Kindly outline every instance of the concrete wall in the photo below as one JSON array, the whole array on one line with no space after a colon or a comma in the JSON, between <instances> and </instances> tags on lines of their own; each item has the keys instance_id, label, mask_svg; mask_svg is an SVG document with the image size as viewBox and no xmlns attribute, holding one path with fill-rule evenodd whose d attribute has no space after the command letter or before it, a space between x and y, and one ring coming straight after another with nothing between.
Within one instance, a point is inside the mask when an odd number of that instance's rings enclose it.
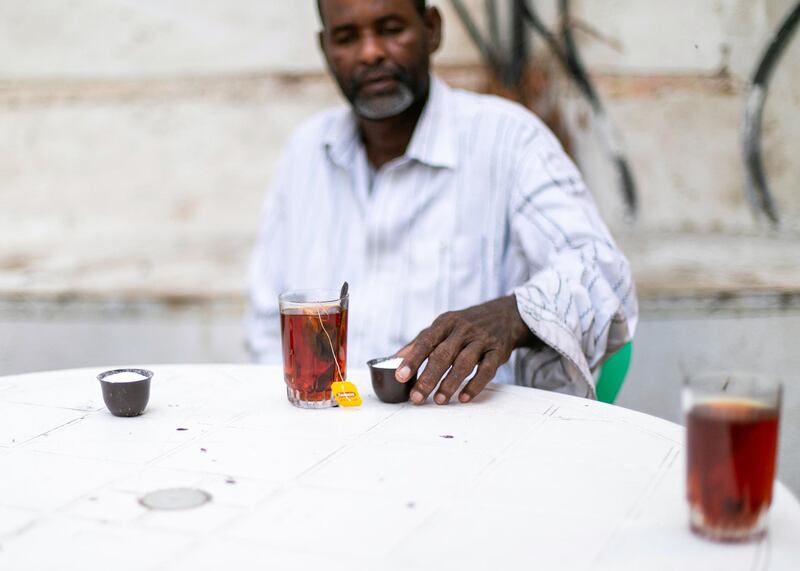
<instances>
[{"instance_id":1,"label":"concrete wall","mask_svg":"<svg viewBox=\"0 0 800 571\"><path fill-rule=\"evenodd\" d=\"M4 23L0 40L0 76L4 79L118 79L252 73L323 72L324 63L317 47L318 19L315 0L272 1L244 0L229 3L222 0L75 0L67 4L51 0L4 0L0 6L0 22ZM475 63L476 54L461 28L454 25L448 27L446 41L439 58L440 63ZM433 2L442 6L448 21L455 22L448 3ZM469 0L467 6L477 7L481 2Z\"/></svg>"},{"instance_id":2,"label":"concrete wall","mask_svg":"<svg viewBox=\"0 0 800 571\"><path fill-rule=\"evenodd\" d=\"M317 18L313 2L130 1L0 1L0 182L0 226L5 229L0 248L0 292L51 295L66 293L115 296L240 296L245 263L258 223L258 211L269 182L271 170L291 129L314 112L341 101L326 74L316 46ZM448 66L477 62L475 52L457 25L450 25L439 61Z\"/></svg>"},{"instance_id":3,"label":"concrete wall","mask_svg":"<svg viewBox=\"0 0 800 571\"><path fill-rule=\"evenodd\" d=\"M740 137L744 90L770 36L794 2L790 0L736 0L704 1L682 0L666 3L617 0L606 2L581 1L580 17L601 36L582 33L582 47L587 66L599 75L601 91L608 102L609 112L633 164L640 186L643 208L634 230L643 232L751 233L758 230L744 195ZM764 153L767 168L784 220L783 231L795 238L800 230L800 196L795 190L800 171L793 153L800 141L800 83L796 81L800 68L800 39L793 40L774 76L764 118ZM609 216L619 221L620 208L609 189L615 186L584 105L569 103L582 165L589 173Z\"/></svg>"},{"instance_id":4,"label":"concrete wall","mask_svg":"<svg viewBox=\"0 0 800 571\"><path fill-rule=\"evenodd\" d=\"M323 68L316 44L317 19L312 2L106 0L70 2L6 0L0 3L0 224L5 229L0 248L0 292L11 294L143 295L240 296L246 259L257 224L257 214L283 141L299 120L341 100ZM634 224L624 221L618 187L594 119L569 83L556 73L551 86L570 127L573 149L611 226L631 256L644 295L658 295L675 285L664 275L681 275L681 287L694 292L708 290L704 274L718 275L713 289L794 290L800 281L791 253L800 233L800 195L795 191L799 170L792 153L800 144L800 83L800 41L794 41L775 76L766 113L764 146L767 165L784 220L777 235L755 222L744 195L739 136L744 85L765 42L792 0L680 0L668 3L638 0L576 1L581 51L596 79L639 184L642 210ZM452 83L480 88L486 83L476 53L446 2L439 2L445 11L446 43L437 60L440 72ZM739 267L728 267L727 246L745 240ZM546 51L537 43L536 62L547 62ZM479 14L480 0L469 4Z\"/></svg>"}]
</instances>

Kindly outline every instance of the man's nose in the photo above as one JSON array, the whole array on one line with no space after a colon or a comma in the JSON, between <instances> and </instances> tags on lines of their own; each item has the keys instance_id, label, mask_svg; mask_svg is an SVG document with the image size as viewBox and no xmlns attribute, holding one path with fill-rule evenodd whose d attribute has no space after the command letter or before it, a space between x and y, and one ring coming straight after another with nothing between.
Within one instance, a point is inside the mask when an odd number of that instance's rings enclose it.
<instances>
[{"instance_id":1,"label":"man's nose","mask_svg":"<svg viewBox=\"0 0 800 571\"><path fill-rule=\"evenodd\" d=\"M374 34L365 34L362 39L358 55L360 63L368 67L371 67L382 62L386 56L385 47L382 40Z\"/></svg>"}]
</instances>

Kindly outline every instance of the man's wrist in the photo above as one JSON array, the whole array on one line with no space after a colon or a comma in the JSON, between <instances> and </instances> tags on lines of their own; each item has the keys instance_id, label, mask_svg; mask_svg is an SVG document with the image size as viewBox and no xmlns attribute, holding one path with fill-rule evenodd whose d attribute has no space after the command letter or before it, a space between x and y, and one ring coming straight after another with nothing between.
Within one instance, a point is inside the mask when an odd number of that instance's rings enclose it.
<instances>
[{"instance_id":1,"label":"man's wrist","mask_svg":"<svg viewBox=\"0 0 800 571\"><path fill-rule=\"evenodd\" d=\"M514 348L529 347L533 347L539 343L538 339L533 333L522 318L517 305L516 295L512 294L507 297L509 320L509 326L511 330L511 336Z\"/></svg>"}]
</instances>

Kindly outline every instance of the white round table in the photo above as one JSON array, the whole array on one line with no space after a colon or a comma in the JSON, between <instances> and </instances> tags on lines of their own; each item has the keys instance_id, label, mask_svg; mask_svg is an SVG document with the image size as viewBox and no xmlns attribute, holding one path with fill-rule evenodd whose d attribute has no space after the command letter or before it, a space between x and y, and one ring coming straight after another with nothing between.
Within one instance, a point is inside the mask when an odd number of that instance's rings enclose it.
<instances>
[{"instance_id":1,"label":"white round table","mask_svg":"<svg viewBox=\"0 0 800 571\"><path fill-rule=\"evenodd\" d=\"M280 368L253 366L155 366L149 409L137 418L115 418L105 409L96 375L107 367L0 377L0 569L155 570L281 569L354 570L430 569L434 570L641 569L797 569L800 564L800 503L781 484L777 484L768 538L756 544L718 545L698 539L689 532L684 498L683 429L675 424L617 407L525 388L492 385L471 405L384 405L373 396L365 370L351 372L365 399L360 409L300 410L288 404ZM204 506L186 511L150 511L137 500L147 492L177 487L200 488L214 498Z\"/></svg>"}]
</instances>

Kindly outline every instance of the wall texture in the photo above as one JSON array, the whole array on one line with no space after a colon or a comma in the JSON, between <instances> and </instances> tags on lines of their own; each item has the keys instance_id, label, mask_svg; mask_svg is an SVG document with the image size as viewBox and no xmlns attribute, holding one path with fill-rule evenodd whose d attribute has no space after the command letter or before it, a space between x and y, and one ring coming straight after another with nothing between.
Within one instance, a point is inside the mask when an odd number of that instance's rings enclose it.
<instances>
[{"instance_id":1,"label":"wall texture","mask_svg":"<svg viewBox=\"0 0 800 571\"><path fill-rule=\"evenodd\" d=\"M198 296L241 296L245 262L258 222L258 212L283 143L293 127L316 111L341 101L331 81L325 75L316 44L317 18L313 2L136 1L27 2L8 0L0 3L0 207L0 225L5 229L0 248L0 291L10 295ZM476 63L474 52L457 25L452 25L439 61L448 66Z\"/></svg>"},{"instance_id":2,"label":"wall texture","mask_svg":"<svg viewBox=\"0 0 800 571\"><path fill-rule=\"evenodd\" d=\"M608 219L634 262L641 292L645 296L722 293L733 296L743 290L767 292L797 292L798 280L794 253L800 236L800 194L796 192L800 168L792 156L800 141L800 121L797 111L800 100L800 38L796 38L777 69L766 105L763 142L766 165L783 220L780 230L771 230L753 212L745 196L740 133L745 89L766 43L792 2L782 0L728 0L712 2L681 1L666 3L622 1L584 2L581 16L604 37L584 37L584 52L589 68L595 71L614 126L633 167L640 191L641 210L634 224L624 223L617 185L596 123L568 84L562 84L561 91L578 158Z\"/></svg>"},{"instance_id":3,"label":"wall texture","mask_svg":"<svg viewBox=\"0 0 800 571\"><path fill-rule=\"evenodd\" d=\"M315 37L318 25L313 2L96 0L70 2L6 0L0 2L0 224L5 229L0 246L0 292L6 296L57 295L240 297L246 259L257 224L257 214L283 141L299 121L341 99L324 72ZM638 0L576 1L581 51L598 83L623 146L632 161L641 196L641 212L634 224L624 220L617 184L594 119L564 76L553 72L550 87L568 123L576 155L614 232L630 253L643 295L796 290L800 279L791 254L800 232L800 196L796 191L799 170L791 152L800 144L800 83L800 41L795 41L776 74L767 109L764 144L767 164L784 221L781 231L769 232L754 219L744 195L739 136L744 86L764 43L792 1L788 0L680 0L668 3ZM437 59L439 72L456 85L482 88L487 82L478 57L447 2L439 2L445 11L446 43ZM545 49L536 43L534 62L552 67ZM480 15L480 0L467 3ZM538 2L546 13L553 2ZM731 248L739 252L731 265Z\"/></svg>"}]
</instances>

